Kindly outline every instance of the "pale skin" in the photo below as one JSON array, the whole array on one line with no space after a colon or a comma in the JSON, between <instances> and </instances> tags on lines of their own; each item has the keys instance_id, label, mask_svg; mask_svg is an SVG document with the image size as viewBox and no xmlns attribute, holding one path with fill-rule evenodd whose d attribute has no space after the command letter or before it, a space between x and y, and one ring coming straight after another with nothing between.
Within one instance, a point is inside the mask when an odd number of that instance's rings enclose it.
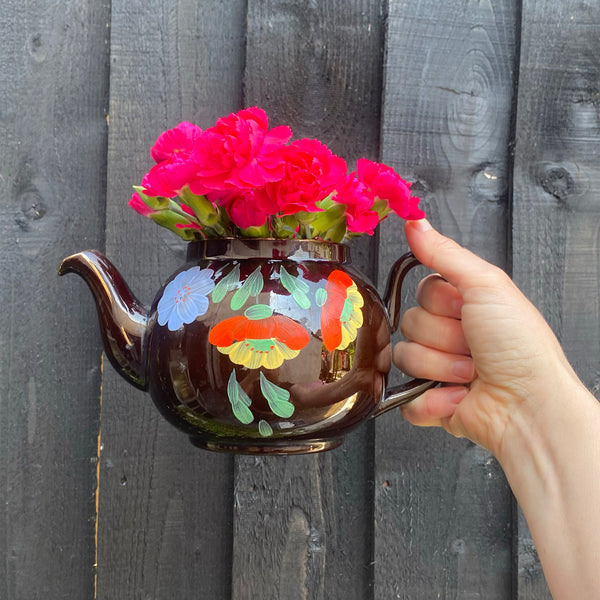
<instances>
[{"instance_id":1,"label":"pale skin","mask_svg":"<svg viewBox=\"0 0 600 600\"><path fill-rule=\"evenodd\" d=\"M527 520L554 600L575 600L600 598L600 404L581 382L567 360L554 334L541 315L503 272L437 232L425 219L406 223L407 241L417 258L435 273L422 280L417 292L418 306L406 311L400 327L407 341L396 344L393 353L394 364L410 376L446 382L446 386L432 389L402 408L404 417L414 425L442 427L455 436L468 438L493 453L501 465Z\"/></svg>"}]
</instances>

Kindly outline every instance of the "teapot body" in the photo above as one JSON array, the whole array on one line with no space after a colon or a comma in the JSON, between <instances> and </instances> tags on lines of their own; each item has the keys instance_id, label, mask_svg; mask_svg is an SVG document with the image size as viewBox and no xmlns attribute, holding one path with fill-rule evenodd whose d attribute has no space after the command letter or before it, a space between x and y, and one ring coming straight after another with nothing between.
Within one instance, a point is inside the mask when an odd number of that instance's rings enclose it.
<instances>
[{"instance_id":1,"label":"teapot body","mask_svg":"<svg viewBox=\"0 0 600 600\"><path fill-rule=\"evenodd\" d=\"M350 430L371 416L384 398L387 374L391 365L390 321L385 307L374 287L350 266L347 246L310 240L216 239L190 243L186 264L173 275L157 295L148 313L144 354L149 392L158 409L171 423L188 434L196 446L217 451L282 454L312 452L336 447Z\"/></svg>"}]
</instances>

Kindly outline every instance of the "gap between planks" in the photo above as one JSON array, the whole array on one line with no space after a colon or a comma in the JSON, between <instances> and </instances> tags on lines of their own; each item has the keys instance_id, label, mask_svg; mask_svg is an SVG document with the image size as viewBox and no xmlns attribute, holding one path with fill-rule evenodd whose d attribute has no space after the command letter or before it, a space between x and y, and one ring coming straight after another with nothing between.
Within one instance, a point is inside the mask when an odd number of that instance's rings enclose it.
<instances>
[{"instance_id":1,"label":"gap between planks","mask_svg":"<svg viewBox=\"0 0 600 600\"><path fill-rule=\"evenodd\" d=\"M95 510L94 539L94 588L93 599L97 600L98 560L98 540L99 518L99 504L100 482L100 462L102 446L101 437L102 439L102 411L103 389L103 381L104 361L105 355L102 351L100 363L100 382L99 405L99 417L97 443L96 466Z\"/></svg>"}]
</instances>

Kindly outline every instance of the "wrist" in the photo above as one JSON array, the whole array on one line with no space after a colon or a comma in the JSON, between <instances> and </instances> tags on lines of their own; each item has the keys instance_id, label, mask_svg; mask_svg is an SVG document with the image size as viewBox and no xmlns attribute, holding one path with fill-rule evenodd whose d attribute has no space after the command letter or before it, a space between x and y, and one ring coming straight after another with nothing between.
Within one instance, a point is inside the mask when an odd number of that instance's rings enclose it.
<instances>
[{"instance_id":1,"label":"wrist","mask_svg":"<svg viewBox=\"0 0 600 600\"><path fill-rule=\"evenodd\" d=\"M498 447L494 452L509 479L524 477L538 479L546 485L551 486L554 474L565 459L565 452L582 434L582 430L587 420L595 416L598 408L595 400L573 372L569 365L556 365L552 378L530 390L520 400L509 414Z\"/></svg>"},{"instance_id":2,"label":"wrist","mask_svg":"<svg viewBox=\"0 0 600 600\"><path fill-rule=\"evenodd\" d=\"M590 597L589 591L600 589L600 573L597 568L600 558L600 545L594 532L600 530L600 516L595 499L600 498L600 404L584 387L572 372L560 374L560 381L555 377L553 389L546 389L544 395L524 404L521 410L516 411L504 434L498 458L527 521L552 593L555 598Z\"/></svg>"}]
</instances>

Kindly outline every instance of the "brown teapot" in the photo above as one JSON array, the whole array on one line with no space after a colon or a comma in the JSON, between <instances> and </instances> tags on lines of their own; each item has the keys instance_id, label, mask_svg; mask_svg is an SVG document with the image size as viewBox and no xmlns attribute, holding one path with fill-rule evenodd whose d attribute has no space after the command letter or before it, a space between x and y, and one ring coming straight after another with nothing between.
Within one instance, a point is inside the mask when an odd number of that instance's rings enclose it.
<instances>
[{"instance_id":1,"label":"brown teapot","mask_svg":"<svg viewBox=\"0 0 600 600\"><path fill-rule=\"evenodd\" d=\"M59 275L74 271L84 278L95 297L106 355L120 374L131 384L149 393L164 418L189 435L195 446L211 450L244 453L281 454L314 452L338 447L346 433L364 421L411 400L436 383L418 379L388 390L385 385L391 365L391 334L397 329L400 316L401 285L407 272L419 262L410 253L399 259L391 269L383 302L374 287L350 265L350 251L345 245L309 240L219 238L189 243L186 263L165 283L148 310L135 298L113 264L95 249L68 256L60 264Z\"/></svg>"}]
</instances>

